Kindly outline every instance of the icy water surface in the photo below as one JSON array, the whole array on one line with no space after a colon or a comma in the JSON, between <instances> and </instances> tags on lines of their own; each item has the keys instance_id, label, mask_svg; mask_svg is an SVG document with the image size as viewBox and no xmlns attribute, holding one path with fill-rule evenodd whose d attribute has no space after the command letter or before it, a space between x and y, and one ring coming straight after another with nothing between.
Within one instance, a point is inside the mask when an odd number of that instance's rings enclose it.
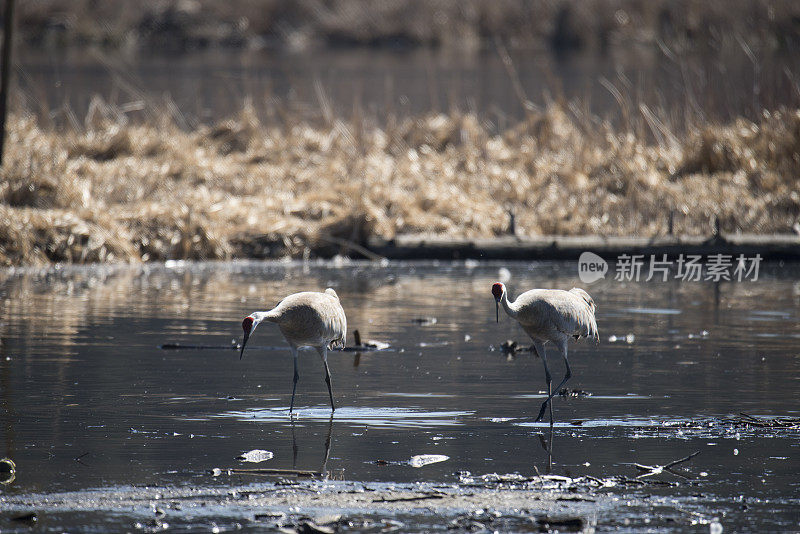
<instances>
[{"instance_id":1,"label":"icy water surface","mask_svg":"<svg viewBox=\"0 0 800 534\"><path fill-rule=\"evenodd\" d=\"M466 472L610 476L639 474L632 464L662 465L700 450L699 455L677 469L691 481L666 473L657 477L680 486L611 489L664 499L686 514L659 526L681 530L698 518L717 518L727 530L792 530L800 527L800 432L717 425L714 420L746 413L756 416L800 416L800 265L766 264L757 282L621 283L610 278L587 286L579 283L575 263L338 265L285 263L173 264L166 266L77 268L0 274L0 454L17 462L16 479L0 488L0 495L65 492L95 488L154 486L219 486L260 482L248 476L212 476L212 468L260 467L327 471L333 479L381 483L456 482ZM601 343L570 343L571 388L590 394L554 400L556 426L534 422L545 388L541 362L527 351L510 358L498 349L503 340L529 341L516 323L502 313L497 325L490 288L502 266L508 269L510 295L535 287L585 287L596 301ZM337 410L331 418L322 366L315 351L301 351L295 420L288 418L292 370L291 356L276 326L264 323L254 334L242 360L229 346L241 336L241 319L252 311L270 308L289 292L335 287L348 315L348 345L356 328L363 338L387 342L391 348L377 352L332 352L329 357ZM658 507L600 519L600 524L646 526ZM255 448L272 452L274 457L256 465L235 458ZM420 455L445 455L447 459L415 468L411 458ZM162 350L165 342L218 347L193 350ZM555 377L564 374L560 359L552 347L548 352Z\"/></svg>"}]
</instances>

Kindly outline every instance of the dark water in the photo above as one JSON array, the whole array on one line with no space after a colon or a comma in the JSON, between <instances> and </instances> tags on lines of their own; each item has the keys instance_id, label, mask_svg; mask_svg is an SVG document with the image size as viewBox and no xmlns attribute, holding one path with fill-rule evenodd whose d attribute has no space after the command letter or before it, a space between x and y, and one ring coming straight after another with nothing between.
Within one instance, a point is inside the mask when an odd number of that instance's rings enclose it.
<instances>
[{"instance_id":1,"label":"dark water","mask_svg":"<svg viewBox=\"0 0 800 534\"><path fill-rule=\"evenodd\" d=\"M458 471L476 474L551 472L564 475L637 475L631 463L657 465L700 451L686 466L691 482L666 474L661 479L682 483L679 487L641 489L718 519L727 530L791 530L800 527L800 433L715 426L697 430L679 428L682 422L739 414L800 416L800 265L766 264L756 282L624 283L610 279L582 286L574 263L490 264L305 265L297 263L211 263L6 273L0 278L0 452L17 462L17 479L0 489L5 495L144 485L228 485L232 478L211 476L214 467L326 468L332 478L383 482L456 481ZM511 296L531 287L585 287L598 303L599 346L584 340L569 345L573 377L568 387L591 392L591 396L554 399L555 429L534 421L545 386L541 362L526 352L510 359L497 348L507 338L528 343L520 327L504 314L497 325L490 286L507 267ZM347 312L350 332L358 328L363 338L389 342L391 349L372 353L332 352L329 358L337 409L331 420L322 366L315 351L301 351L295 423L288 419L292 358L276 326L265 324L256 331L242 361L233 349L161 351L163 342L225 346L241 336L240 320L252 311L268 309L290 292L335 287ZM260 464L246 464L234 458L251 449L271 450L275 457ZM449 460L415 469L407 461L418 454L447 455ZM558 378L563 372L559 356L550 348L551 369ZM553 443L551 458L539 438ZM415 319L432 317L437 321L422 325Z\"/></svg>"},{"instance_id":2,"label":"dark water","mask_svg":"<svg viewBox=\"0 0 800 534\"><path fill-rule=\"evenodd\" d=\"M525 117L523 99L541 107L560 97L577 104L573 111L585 118L591 113L624 126L639 125L644 136L650 132L639 109L643 104L669 128L681 129L687 124L730 120L742 116L756 120L763 109L800 106L800 59L795 55L746 50L736 45L719 49L684 53L656 47L627 47L605 55L554 56L544 51L529 50L512 53L514 75L509 75L496 50L466 55L425 51L403 53L380 50L331 50L299 54L270 52L220 51L181 55L124 57L90 50L40 54L23 51L17 59L16 81L22 90L17 94L21 106L62 123L66 121L68 108L81 124L94 94L120 107L130 118L160 117L168 101L173 118L182 126L219 120L238 112L247 98L268 121L280 121L291 109L303 115L320 116L324 107L339 117L352 117L384 124L389 116L401 117L457 109L471 111L486 119L489 130L502 131Z\"/></svg>"}]
</instances>

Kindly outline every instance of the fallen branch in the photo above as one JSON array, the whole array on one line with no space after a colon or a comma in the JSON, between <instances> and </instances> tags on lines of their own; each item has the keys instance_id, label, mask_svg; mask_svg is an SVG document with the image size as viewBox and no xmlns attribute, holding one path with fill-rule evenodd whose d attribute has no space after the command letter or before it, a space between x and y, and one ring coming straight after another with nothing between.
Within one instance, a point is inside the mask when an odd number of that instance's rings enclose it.
<instances>
[{"instance_id":1,"label":"fallen branch","mask_svg":"<svg viewBox=\"0 0 800 534\"><path fill-rule=\"evenodd\" d=\"M631 464L640 470L645 472L636 477L636 479L640 479L644 477L660 474L667 471L674 475L688 479L689 477L672 471L671 468L679 464L686 462L700 453L700 451L697 451L687 456L664 465L651 466L635 463Z\"/></svg>"},{"instance_id":2,"label":"fallen branch","mask_svg":"<svg viewBox=\"0 0 800 534\"><path fill-rule=\"evenodd\" d=\"M325 234L318 233L315 238L344 247L360 254L366 258L373 261L378 261L385 260L385 257L375 253L368 249L352 241L343 239Z\"/></svg>"},{"instance_id":3,"label":"fallen branch","mask_svg":"<svg viewBox=\"0 0 800 534\"><path fill-rule=\"evenodd\" d=\"M734 421L735 423L755 426L763 428L796 429L800 429L800 418L786 417L763 418L750 415L740 411L742 418Z\"/></svg>"},{"instance_id":4,"label":"fallen branch","mask_svg":"<svg viewBox=\"0 0 800 534\"><path fill-rule=\"evenodd\" d=\"M380 341L368 340L366 342L362 343L361 337L359 332L356 328L353 332L354 342L354 346L341 348L341 350L347 352L363 352L384 350L389 347L389 344Z\"/></svg>"},{"instance_id":5,"label":"fallen branch","mask_svg":"<svg viewBox=\"0 0 800 534\"><path fill-rule=\"evenodd\" d=\"M319 477L323 476L323 473L318 471L305 470L287 469L253 468L231 468L226 471L230 474L245 474L268 475L291 475L307 477Z\"/></svg>"}]
</instances>

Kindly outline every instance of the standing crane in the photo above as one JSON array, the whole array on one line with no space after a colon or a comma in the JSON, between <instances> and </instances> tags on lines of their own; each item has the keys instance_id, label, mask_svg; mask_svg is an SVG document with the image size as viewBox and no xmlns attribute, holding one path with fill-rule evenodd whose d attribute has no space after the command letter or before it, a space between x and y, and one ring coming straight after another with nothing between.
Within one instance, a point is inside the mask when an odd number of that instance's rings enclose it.
<instances>
[{"instance_id":1,"label":"standing crane","mask_svg":"<svg viewBox=\"0 0 800 534\"><path fill-rule=\"evenodd\" d=\"M303 292L292 294L283 299L276 307L268 311L254 312L243 320L242 325L244 334L240 356L241 360L247 342L252 333L262 321L276 323L289 345L294 361L294 374L290 414L292 413L297 382L299 378L298 369L298 348L303 347L314 347L321 357L325 370L325 378L328 388L332 413L335 409L332 393L330 372L327 361L327 353L330 348L345 346L347 325L346 316L335 291L329 288L322 292Z\"/></svg>"},{"instance_id":2,"label":"standing crane","mask_svg":"<svg viewBox=\"0 0 800 534\"><path fill-rule=\"evenodd\" d=\"M492 285L492 293L496 301L496 318L499 323L499 309L501 305L508 315L516 319L532 340L534 349L543 362L548 390L548 396L542 405L536 421L541 420L548 405L550 406L550 424L553 425L552 398L563 386L571 376L571 372L567 356L567 343L569 338L592 337L599 341L599 336L595 316L596 307L593 300L587 292L579 288L573 288L569 290L534 289L523 293L513 302L509 301L506 288L503 283L497 282ZM547 365L546 354L544 344L549 341L556 345L564 360L566 372L560 384L553 391L551 375Z\"/></svg>"}]
</instances>

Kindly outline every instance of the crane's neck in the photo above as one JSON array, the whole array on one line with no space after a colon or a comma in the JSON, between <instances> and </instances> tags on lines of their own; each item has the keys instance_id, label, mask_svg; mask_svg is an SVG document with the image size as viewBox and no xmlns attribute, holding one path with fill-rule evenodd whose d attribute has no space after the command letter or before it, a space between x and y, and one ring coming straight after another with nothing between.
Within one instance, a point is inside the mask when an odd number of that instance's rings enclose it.
<instances>
[{"instance_id":1,"label":"crane's neck","mask_svg":"<svg viewBox=\"0 0 800 534\"><path fill-rule=\"evenodd\" d=\"M269 311L261 311L253 312L251 315L254 319L257 324L263 321L276 322L276 315L273 309Z\"/></svg>"},{"instance_id":2,"label":"crane's neck","mask_svg":"<svg viewBox=\"0 0 800 534\"><path fill-rule=\"evenodd\" d=\"M517 317L517 310L513 302L509 302L507 294L507 291L503 291L500 301L501 304L506 313L511 317Z\"/></svg>"}]
</instances>

